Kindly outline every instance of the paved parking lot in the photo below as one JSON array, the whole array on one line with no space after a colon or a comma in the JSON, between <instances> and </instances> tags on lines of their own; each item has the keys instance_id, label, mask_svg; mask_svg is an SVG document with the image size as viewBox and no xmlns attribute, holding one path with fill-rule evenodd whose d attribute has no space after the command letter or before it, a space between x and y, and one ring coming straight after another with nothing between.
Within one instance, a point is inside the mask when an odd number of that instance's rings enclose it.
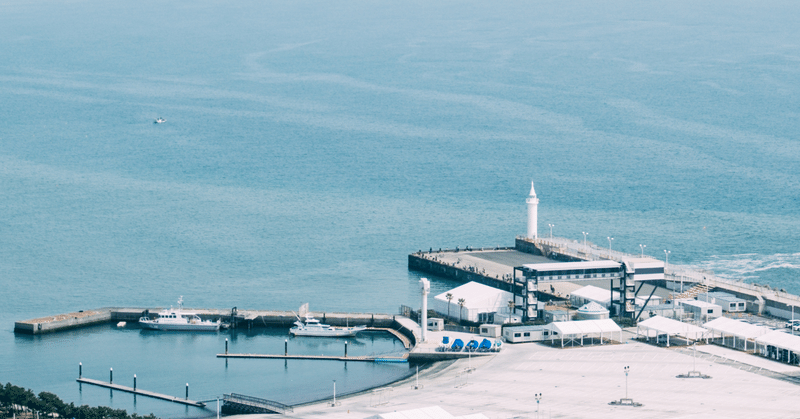
<instances>
[{"instance_id":1,"label":"paved parking lot","mask_svg":"<svg viewBox=\"0 0 800 419\"><path fill-rule=\"evenodd\" d=\"M436 368L420 373L421 390L413 389L414 378L391 386L391 391L369 392L342 399L336 408L323 403L296 408L291 418L366 418L379 413L400 411L437 405L454 415L481 413L491 418L537 418L537 404L533 394L542 393L538 416L544 418L756 418L800 418L797 401L800 396L800 386L706 359L698 359L697 369L713 378L709 379L680 379L675 377L693 369L693 357L681 351L631 341L625 344L563 349L555 349L536 344L505 345L504 351L497 355L457 361L443 368ZM625 365L630 367L627 385L628 397L644 405L640 407L612 406L608 402L625 397L626 389ZM732 357L747 355L718 346L714 351ZM464 372L469 364L474 370L470 373ZM770 362L759 358L758 362Z\"/></svg>"}]
</instances>

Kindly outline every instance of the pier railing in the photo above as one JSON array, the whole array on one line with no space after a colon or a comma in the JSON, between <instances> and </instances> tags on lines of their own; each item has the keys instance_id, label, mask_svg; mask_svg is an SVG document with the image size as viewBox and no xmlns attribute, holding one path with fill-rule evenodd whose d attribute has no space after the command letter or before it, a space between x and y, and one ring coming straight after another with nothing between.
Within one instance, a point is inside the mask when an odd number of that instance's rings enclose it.
<instances>
[{"instance_id":1,"label":"pier railing","mask_svg":"<svg viewBox=\"0 0 800 419\"><path fill-rule=\"evenodd\" d=\"M251 412L262 412L266 411L281 414L294 411L291 406L276 402L256 397L233 393L224 395L224 402L227 407L235 410L239 410Z\"/></svg>"}]
</instances>

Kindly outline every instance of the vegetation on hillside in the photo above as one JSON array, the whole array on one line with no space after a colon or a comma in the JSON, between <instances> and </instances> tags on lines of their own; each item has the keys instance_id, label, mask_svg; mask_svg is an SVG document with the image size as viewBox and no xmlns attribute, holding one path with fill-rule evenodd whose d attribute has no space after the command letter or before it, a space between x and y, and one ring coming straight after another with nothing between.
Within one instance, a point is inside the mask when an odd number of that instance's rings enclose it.
<instances>
[{"instance_id":1,"label":"vegetation on hillside","mask_svg":"<svg viewBox=\"0 0 800 419\"><path fill-rule=\"evenodd\" d=\"M38 412L39 418L55 417L81 419L108 419L112 418L125 419L157 419L154 415L140 416L136 414L128 415L124 409L114 409L102 406L98 407L91 407L87 405L75 406L74 403L66 404L53 393L43 392L36 395L30 390L7 383L5 386L0 385L0 417L11 417L14 413L18 417L35 417L32 412Z\"/></svg>"}]
</instances>

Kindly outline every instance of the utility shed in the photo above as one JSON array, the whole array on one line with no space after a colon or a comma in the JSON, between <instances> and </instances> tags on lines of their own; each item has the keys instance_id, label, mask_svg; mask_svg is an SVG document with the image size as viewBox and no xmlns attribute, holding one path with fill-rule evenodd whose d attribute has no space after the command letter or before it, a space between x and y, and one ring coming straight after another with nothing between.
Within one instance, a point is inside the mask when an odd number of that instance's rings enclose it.
<instances>
[{"instance_id":1,"label":"utility shed","mask_svg":"<svg viewBox=\"0 0 800 419\"><path fill-rule=\"evenodd\" d=\"M549 323L557 321L570 321L570 314L568 310L562 307L555 307L551 306L545 308L544 312L544 318L545 322Z\"/></svg>"},{"instance_id":2,"label":"utility shed","mask_svg":"<svg viewBox=\"0 0 800 419\"><path fill-rule=\"evenodd\" d=\"M670 303L671 304L657 304L659 305L648 304L646 309L642 313L640 319L644 320L651 317L657 316L661 316L669 318L678 319L682 318L684 313L683 307L679 305L675 305Z\"/></svg>"},{"instance_id":3,"label":"utility shed","mask_svg":"<svg viewBox=\"0 0 800 419\"><path fill-rule=\"evenodd\" d=\"M438 313L445 316L449 313L450 318L466 320L474 322L479 322L479 314L492 313L509 313L509 302L513 300L513 295L509 292L475 282L470 282L441 294L435 296L433 300L432 309ZM451 294L452 298L448 301L447 294ZM463 299L463 308L458 302Z\"/></svg>"},{"instance_id":4,"label":"utility shed","mask_svg":"<svg viewBox=\"0 0 800 419\"><path fill-rule=\"evenodd\" d=\"M708 295L709 302L719 305L723 311L730 312L746 312L746 300L739 298L732 294L723 292L709 292Z\"/></svg>"},{"instance_id":5,"label":"utility shed","mask_svg":"<svg viewBox=\"0 0 800 419\"><path fill-rule=\"evenodd\" d=\"M702 326L710 331L711 339L722 345L746 351L748 350L748 341L753 341L753 349L755 349L755 339L770 332L770 328L755 325L741 321L724 317L720 317L704 324ZM717 340L716 334L720 336L721 342Z\"/></svg>"},{"instance_id":6,"label":"utility shed","mask_svg":"<svg viewBox=\"0 0 800 419\"><path fill-rule=\"evenodd\" d=\"M768 358L795 365L800 364L800 337L779 331L773 331L756 338L756 343L757 353Z\"/></svg>"},{"instance_id":7,"label":"utility shed","mask_svg":"<svg viewBox=\"0 0 800 419\"><path fill-rule=\"evenodd\" d=\"M648 342L654 336L659 344L665 344L668 348L670 345L670 336L674 336L682 338L687 341L692 340L697 340L703 337L707 330L690 324L667 318L660 316L655 316L644 321L639 322L637 326L637 338L642 335L646 336Z\"/></svg>"},{"instance_id":8,"label":"utility shed","mask_svg":"<svg viewBox=\"0 0 800 419\"><path fill-rule=\"evenodd\" d=\"M598 320L587 320L563 322L556 322L546 325L546 328L550 330L550 334L551 344L555 345L555 341L558 337L561 341L561 347L565 347L565 340L573 346L579 341L580 346L584 346L584 338L589 338L592 345L594 342L595 338L599 338L599 343L602 345L606 337L609 341L613 339L613 333L617 332L617 341L621 341L621 329L612 319L600 319Z\"/></svg>"},{"instance_id":9,"label":"utility shed","mask_svg":"<svg viewBox=\"0 0 800 419\"><path fill-rule=\"evenodd\" d=\"M696 321L706 321L723 316L719 305L699 300L680 300L679 303L683 306L686 313L692 313Z\"/></svg>"},{"instance_id":10,"label":"utility shed","mask_svg":"<svg viewBox=\"0 0 800 419\"><path fill-rule=\"evenodd\" d=\"M539 342L549 337L550 331L543 325L538 325L534 326L519 326L503 327L503 337L508 343Z\"/></svg>"}]
</instances>

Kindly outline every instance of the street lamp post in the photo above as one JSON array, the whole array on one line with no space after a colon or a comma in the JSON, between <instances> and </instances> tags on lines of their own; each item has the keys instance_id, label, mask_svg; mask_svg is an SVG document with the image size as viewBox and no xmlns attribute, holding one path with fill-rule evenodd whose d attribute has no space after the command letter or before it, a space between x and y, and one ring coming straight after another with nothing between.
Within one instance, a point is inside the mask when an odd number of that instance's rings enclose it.
<instances>
[{"instance_id":1,"label":"street lamp post","mask_svg":"<svg viewBox=\"0 0 800 419\"><path fill-rule=\"evenodd\" d=\"M542 396L542 393L538 393L534 395L537 403L537 418L539 418L539 407Z\"/></svg>"},{"instance_id":2,"label":"street lamp post","mask_svg":"<svg viewBox=\"0 0 800 419\"><path fill-rule=\"evenodd\" d=\"M587 242L586 238L589 233L585 232L582 232L582 233L584 237L584 246L586 246L586 240Z\"/></svg>"},{"instance_id":3,"label":"street lamp post","mask_svg":"<svg viewBox=\"0 0 800 419\"><path fill-rule=\"evenodd\" d=\"M665 269L665 273L668 266L668 258L671 251L669 251L665 249L664 251L666 256Z\"/></svg>"},{"instance_id":4,"label":"street lamp post","mask_svg":"<svg viewBox=\"0 0 800 419\"><path fill-rule=\"evenodd\" d=\"M626 380L626 389L625 398L628 399L628 376L630 369L630 367L629 366L625 366L624 369Z\"/></svg>"},{"instance_id":5,"label":"street lamp post","mask_svg":"<svg viewBox=\"0 0 800 419\"><path fill-rule=\"evenodd\" d=\"M612 247L612 241L615 239L611 237L607 237L607 239L609 243L609 251L611 251Z\"/></svg>"},{"instance_id":6,"label":"street lamp post","mask_svg":"<svg viewBox=\"0 0 800 419\"><path fill-rule=\"evenodd\" d=\"M647 245L639 244L641 251L641 257L644 257L644 249L646 246Z\"/></svg>"},{"instance_id":7,"label":"street lamp post","mask_svg":"<svg viewBox=\"0 0 800 419\"><path fill-rule=\"evenodd\" d=\"M553 238L552 231L554 224L548 224L548 225L550 228L550 239L552 239Z\"/></svg>"}]
</instances>

